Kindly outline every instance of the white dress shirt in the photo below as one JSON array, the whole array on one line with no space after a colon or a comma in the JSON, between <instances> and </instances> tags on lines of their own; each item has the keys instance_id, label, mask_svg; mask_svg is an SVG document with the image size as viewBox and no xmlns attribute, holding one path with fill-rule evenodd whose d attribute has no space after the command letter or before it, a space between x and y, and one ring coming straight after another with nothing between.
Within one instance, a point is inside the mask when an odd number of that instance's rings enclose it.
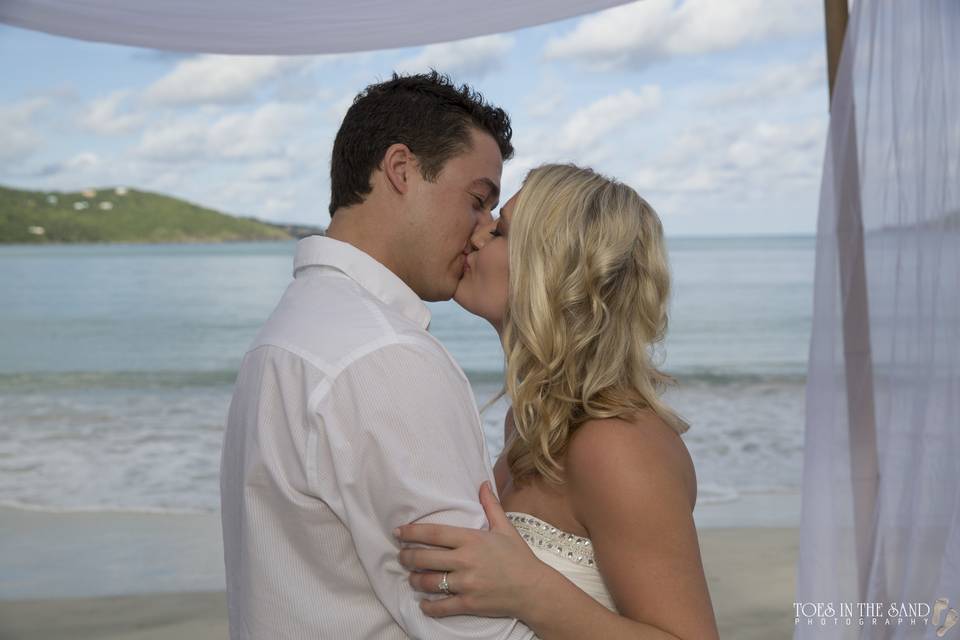
<instances>
[{"instance_id":1,"label":"white dress shirt","mask_svg":"<svg viewBox=\"0 0 960 640\"><path fill-rule=\"evenodd\" d=\"M395 274L352 244L314 235L297 243L293 280L242 361L229 411L221 462L221 503L230 634L232 640L329 639L514 639L535 637L526 626L514 619L459 616L432 619L422 614L418 605L423 595L414 591L397 559L399 545L392 533L394 526L417 521L486 529L487 522L477 497L481 482L493 479L478 412L467 378L445 348L427 330L431 313L417 295Z\"/></svg>"}]
</instances>

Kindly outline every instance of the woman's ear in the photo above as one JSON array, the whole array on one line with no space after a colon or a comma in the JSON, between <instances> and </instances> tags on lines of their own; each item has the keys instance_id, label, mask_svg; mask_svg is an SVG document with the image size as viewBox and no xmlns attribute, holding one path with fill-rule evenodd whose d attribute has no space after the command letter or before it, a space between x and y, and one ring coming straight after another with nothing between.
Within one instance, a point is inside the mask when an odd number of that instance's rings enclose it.
<instances>
[{"instance_id":1,"label":"woman's ear","mask_svg":"<svg viewBox=\"0 0 960 640\"><path fill-rule=\"evenodd\" d=\"M386 150L381 166L388 182L397 193L404 194L409 191L411 172L417 170L417 163L416 158L406 145L401 143L395 143Z\"/></svg>"}]
</instances>

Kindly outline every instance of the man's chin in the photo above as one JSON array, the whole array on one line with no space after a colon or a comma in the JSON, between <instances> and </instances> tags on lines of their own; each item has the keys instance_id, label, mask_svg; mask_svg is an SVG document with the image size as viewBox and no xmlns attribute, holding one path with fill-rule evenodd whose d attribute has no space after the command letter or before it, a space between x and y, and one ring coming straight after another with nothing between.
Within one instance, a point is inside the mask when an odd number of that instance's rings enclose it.
<instances>
[{"instance_id":1,"label":"man's chin","mask_svg":"<svg viewBox=\"0 0 960 640\"><path fill-rule=\"evenodd\" d=\"M421 295L421 299L428 302L443 302L448 301L454 298L457 287L457 285L453 282L447 284L442 288L438 288L431 291L426 295Z\"/></svg>"}]
</instances>

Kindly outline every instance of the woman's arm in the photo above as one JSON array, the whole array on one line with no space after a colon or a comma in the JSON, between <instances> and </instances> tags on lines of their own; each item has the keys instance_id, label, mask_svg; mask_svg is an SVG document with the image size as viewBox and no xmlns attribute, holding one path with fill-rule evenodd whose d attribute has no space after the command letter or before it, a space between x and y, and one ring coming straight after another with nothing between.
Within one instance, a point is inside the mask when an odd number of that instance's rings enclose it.
<instances>
[{"instance_id":1,"label":"woman's arm","mask_svg":"<svg viewBox=\"0 0 960 640\"><path fill-rule=\"evenodd\" d=\"M586 609L565 590L543 595L525 619L542 638L560 639L590 636L617 638L648 638L717 639L719 635L702 565L692 511L695 500L695 479L692 463L680 437L654 415L637 424L615 419L589 422L581 427L572 440L565 460L569 495L577 517L590 533L598 566L621 615L602 615L594 609Z\"/></svg>"}]
</instances>

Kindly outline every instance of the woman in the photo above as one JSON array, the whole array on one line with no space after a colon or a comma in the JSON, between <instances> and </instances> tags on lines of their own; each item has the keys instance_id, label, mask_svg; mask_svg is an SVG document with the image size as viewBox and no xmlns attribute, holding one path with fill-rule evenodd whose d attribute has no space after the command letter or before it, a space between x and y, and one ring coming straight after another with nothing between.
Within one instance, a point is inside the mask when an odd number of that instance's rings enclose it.
<instances>
[{"instance_id":1,"label":"woman","mask_svg":"<svg viewBox=\"0 0 960 640\"><path fill-rule=\"evenodd\" d=\"M660 221L648 204L630 188L585 169L567 165L548 165L532 170L520 191L503 206L500 218L478 229L455 300L466 309L488 320L499 333L506 357L505 390L512 402L505 421L505 448L493 469L503 509L487 483L480 495L491 526L489 532L428 524L405 525L397 530L400 541L433 546L401 549L400 558L417 590L449 597L423 600L421 607L428 616L463 614L519 617L545 640L573 638L675 638L704 640L718 637L692 515L696 499L696 479L692 462L680 436L689 426L658 398L669 377L657 370L649 352L666 334L669 273Z\"/></svg>"}]
</instances>

